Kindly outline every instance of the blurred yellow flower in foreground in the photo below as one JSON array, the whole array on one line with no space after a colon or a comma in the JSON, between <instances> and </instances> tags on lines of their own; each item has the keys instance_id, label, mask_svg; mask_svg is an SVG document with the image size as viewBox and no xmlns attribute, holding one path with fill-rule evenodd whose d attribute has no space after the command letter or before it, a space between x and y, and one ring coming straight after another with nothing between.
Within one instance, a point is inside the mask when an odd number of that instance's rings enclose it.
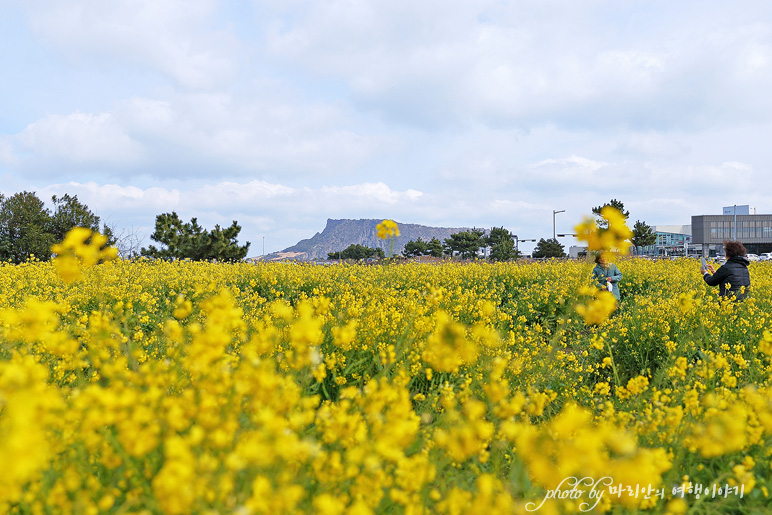
<instances>
[{"instance_id":1,"label":"blurred yellow flower in foreground","mask_svg":"<svg viewBox=\"0 0 772 515\"><path fill-rule=\"evenodd\" d=\"M107 236L83 227L75 227L68 232L62 242L52 246L52 250L56 255L53 262L60 277L66 282L73 282L82 278L81 267L91 267L102 261L112 260L117 257L117 249L106 245L108 240Z\"/></svg>"},{"instance_id":2,"label":"blurred yellow flower in foreground","mask_svg":"<svg viewBox=\"0 0 772 515\"><path fill-rule=\"evenodd\" d=\"M631 245L632 232L626 224L624 215L618 210L610 206L605 206L601 212L601 217L607 221L607 228L603 229L599 228L595 220L588 217L574 229L578 240L587 242L589 251L601 251L605 252L612 251L625 255L627 254Z\"/></svg>"},{"instance_id":3,"label":"blurred yellow flower in foreground","mask_svg":"<svg viewBox=\"0 0 772 515\"><path fill-rule=\"evenodd\" d=\"M763 334L763 338L759 341L759 348L764 354L768 355L772 355L772 333L768 330L764 330Z\"/></svg>"},{"instance_id":4,"label":"blurred yellow flower in foreground","mask_svg":"<svg viewBox=\"0 0 772 515\"><path fill-rule=\"evenodd\" d=\"M443 310L436 313L437 325L435 332L427 339L427 343L422 355L423 359L435 370L443 372L457 372L462 365L474 363L478 356L478 347L468 339L464 325L454 321Z\"/></svg>"},{"instance_id":5,"label":"blurred yellow flower in foreground","mask_svg":"<svg viewBox=\"0 0 772 515\"><path fill-rule=\"evenodd\" d=\"M587 325L596 325L605 321L617 307L617 303L615 298L611 292L604 290L598 290L595 288L585 287L580 290L580 293L592 295L585 303L576 305L576 311L584 320Z\"/></svg>"},{"instance_id":6,"label":"blurred yellow flower in foreground","mask_svg":"<svg viewBox=\"0 0 772 515\"><path fill-rule=\"evenodd\" d=\"M398 237L400 233L397 223L390 219L386 219L376 226L378 239L385 239L391 237Z\"/></svg>"}]
</instances>

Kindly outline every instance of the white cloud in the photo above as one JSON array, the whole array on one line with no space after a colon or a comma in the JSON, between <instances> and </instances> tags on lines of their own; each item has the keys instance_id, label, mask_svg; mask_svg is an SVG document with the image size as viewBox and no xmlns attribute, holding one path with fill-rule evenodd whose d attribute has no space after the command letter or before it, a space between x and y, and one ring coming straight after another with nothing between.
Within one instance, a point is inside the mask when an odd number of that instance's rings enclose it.
<instances>
[{"instance_id":1,"label":"white cloud","mask_svg":"<svg viewBox=\"0 0 772 515\"><path fill-rule=\"evenodd\" d=\"M608 165L608 163L597 161L579 156L573 155L565 158L552 158L543 160L537 163L532 166L533 169L540 169L540 171L559 168L562 169L569 168L575 170L582 170L590 172L596 171Z\"/></svg>"},{"instance_id":2,"label":"white cloud","mask_svg":"<svg viewBox=\"0 0 772 515\"><path fill-rule=\"evenodd\" d=\"M144 213L170 211L175 209L182 204L182 195L178 189L170 189L159 187L141 188L133 186L122 186L114 184L100 184L92 181L85 183L71 182L63 184L55 184L47 186L42 190L46 195L67 193L78 196L81 201L98 212L105 212L121 214L136 214L143 217Z\"/></svg>"},{"instance_id":3,"label":"white cloud","mask_svg":"<svg viewBox=\"0 0 772 515\"><path fill-rule=\"evenodd\" d=\"M14 165L18 164L18 159L14 153L13 147L10 142L0 138L0 165Z\"/></svg>"},{"instance_id":4,"label":"white cloud","mask_svg":"<svg viewBox=\"0 0 772 515\"><path fill-rule=\"evenodd\" d=\"M379 182L377 183L370 183L347 186L325 187L321 188L321 193L340 198L354 204L365 204L374 202L386 205L392 205L401 202L418 200L423 194L419 191L411 189L401 192L390 189L385 183Z\"/></svg>"},{"instance_id":5,"label":"white cloud","mask_svg":"<svg viewBox=\"0 0 772 515\"><path fill-rule=\"evenodd\" d=\"M691 164L683 166L671 165L650 165L642 189L643 193L653 192L658 190L676 192L683 194L690 190L696 193L703 193L710 197L725 195L748 195L754 193L754 185L758 186L766 183L769 178L762 177L749 163L731 162L725 162L716 164Z\"/></svg>"},{"instance_id":6,"label":"white cloud","mask_svg":"<svg viewBox=\"0 0 772 515\"><path fill-rule=\"evenodd\" d=\"M75 163L103 163L124 164L138 160L142 153L142 147L127 134L112 115L108 113L93 114L75 113L65 116L51 115L26 127L19 136L19 140L26 150L39 154L45 158L58 159Z\"/></svg>"},{"instance_id":7,"label":"white cloud","mask_svg":"<svg viewBox=\"0 0 772 515\"><path fill-rule=\"evenodd\" d=\"M681 140L678 135L672 134L667 135L659 133L651 132L644 133L630 132L618 146L618 150L622 152L627 152L650 158L674 158L687 155L691 153L692 147Z\"/></svg>"},{"instance_id":8,"label":"white cloud","mask_svg":"<svg viewBox=\"0 0 772 515\"><path fill-rule=\"evenodd\" d=\"M324 104L298 104L276 101L271 98L235 98L228 94L201 94L174 94L164 100L136 97L122 101L112 112L51 115L32 123L13 139L23 150L23 157L12 161L13 149L6 142L0 150L0 157L22 170L34 165L36 175L61 175L62 169L55 160L102 164L108 169L124 169L131 165L139 174L166 177L183 173L200 177L215 170L229 178L257 173L280 177L288 173L301 176L345 174L394 144L395 136L363 133L350 129L350 113L336 106Z\"/></svg>"},{"instance_id":9,"label":"white cloud","mask_svg":"<svg viewBox=\"0 0 772 515\"><path fill-rule=\"evenodd\" d=\"M592 187L602 188L604 184L608 188L613 177L609 175L608 169L611 164L584 157L573 155L565 158L554 158L546 159L527 167L528 173L524 181L530 188L539 187L545 189L561 190Z\"/></svg>"},{"instance_id":10,"label":"white cloud","mask_svg":"<svg viewBox=\"0 0 772 515\"><path fill-rule=\"evenodd\" d=\"M496 199L490 202L490 205L492 209L503 214L512 215L512 214L521 213L525 211L547 211L553 209L546 204L523 201L517 201L501 199Z\"/></svg>"},{"instance_id":11,"label":"white cloud","mask_svg":"<svg viewBox=\"0 0 772 515\"><path fill-rule=\"evenodd\" d=\"M108 2L97 0L75 0L64 3L52 0L43 0L27 6L35 31L60 49L79 55L89 55L104 59L116 58L149 67L169 76L182 86L190 88L209 88L226 82L234 74L236 65L233 56L236 51L236 42L232 36L214 26L213 19L218 4L212 0L112 0Z\"/></svg>"},{"instance_id":12,"label":"white cloud","mask_svg":"<svg viewBox=\"0 0 772 515\"><path fill-rule=\"evenodd\" d=\"M182 153L192 153L228 166L233 171L260 171L265 172L290 170L294 173L324 173L345 171L367 159L377 150L380 144L377 136L359 134L348 128L348 114L337 107L325 104L294 104L272 98L259 98L261 92L255 92L254 96L236 98L227 93L187 94L177 95L165 101L137 98L125 101L116 114L130 131L152 146L157 146L164 159L175 158L167 152L169 147L183 149Z\"/></svg>"},{"instance_id":13,"label":"white cloud","mask_svg":"<svg viewBox=\"0 0 772 515\"><path fill-rule=\"evenodd\" d=\"M123 119L129 128L138 132L153 136L163 136L168 131L174 127L176 117L173 105L169 101L140 98L134 98L123 101L119 110Z\"/></svg>"},{"instance_id":14,"label":"white cloud","mask_svg":"<svg viewBox=\"0 0 772 515\"><path fill-rule=\"evenodd\" d=\"M743 95L726 95L727 90L745 89L757 97L769 88L770 76L770 24L763 22L767 9L757 1L731 13L719 6L656 2L640 12L603 2L502 3L490 1L449 5L441 2L338 2L292 4L285 11L277 6L267 29L268 49L279 58L323 77L337 77L348 82L358 102L402 123L434 126L463 123L473 118L523 126L544 121L572 126L580 123L604 126L691 127L729 109L752 115L760 106ZM768 114L772 107L767 101L761 109Z\"/></svg>"}]
</instances>

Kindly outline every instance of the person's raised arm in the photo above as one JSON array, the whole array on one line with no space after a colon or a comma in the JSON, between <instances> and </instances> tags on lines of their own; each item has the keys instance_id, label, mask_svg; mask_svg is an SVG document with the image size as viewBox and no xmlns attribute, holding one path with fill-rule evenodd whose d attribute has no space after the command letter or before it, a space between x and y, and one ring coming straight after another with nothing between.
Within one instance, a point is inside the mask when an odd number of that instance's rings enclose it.
<instances>
[{"instance_id":1,"label":"person's raised arm","mask_svg":"<svg viewBox=\"0 0 772 515\"><path fill-rule=\"evenodd\" d=\"M711 273L706 272L702 275L706 283L711 286L716 286L722 283L728 277L729 273L728 268L721 266L717 271L713 271L711 265L707 265Z\"/></svg>"}]
</instances>

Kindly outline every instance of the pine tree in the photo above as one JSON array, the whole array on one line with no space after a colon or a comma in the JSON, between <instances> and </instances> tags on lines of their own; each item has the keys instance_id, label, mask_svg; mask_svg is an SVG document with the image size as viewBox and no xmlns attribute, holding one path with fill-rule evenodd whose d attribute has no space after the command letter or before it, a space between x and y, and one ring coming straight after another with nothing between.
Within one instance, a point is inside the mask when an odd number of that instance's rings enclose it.
<instances>
[{"instance_id":1,"label":"pine tree","mask_svg":"<svg viewBox=\"0 0 772 515\"><path fill-rule=\"evenodd\" d=\"M486 238L486 243L491 249L489 257L490 261L508 261L519 257L519 252L515 248L514 237L512 233L503 227L493 227Z\"/></svg>"},{"instance_id":2,"label":"pine tree","mask_svg":"<svg viewBox=\"0 0 772 515\"><path fill-rule=\"evenodd\" d=\"M541 238L537 244L532 255L533 258L542 258L565 257L564 246L554 238L546 239Z\"/></svg>"},{"instance_id":3,"label":"pine tree","mask_svg":"<svg viewBox=\"0 0 772 515\"><path fill-rule=\"evenodd\" d=\"M623 215L625 219L629 218L629 211L625 211L623 202L619 201L616 199L612 199L611 201L600 206L592 208L592 212L596 215L598 226L602 229L607 228L607 221L601 217L601 212L604 207L609 206L617 209Z\"/></svg>"},{"instance_id":4,"label":"pine tree","mask_svg":"<svg viewBox=\"0 0 772 515\"><path fill-rule=\"evenodd\" d=\"M450 237L444 240L444 245L447 254L452 257L455 253L459 253L462 259L470 259L476 256L479 249L485 245L484 237L484 229L479 229L473 228L472 230L464 231L452 234Z\"/></svg>"},{"instance_id":5,"label":"pine tree","mask_svg":"<svg viewBox=\"0 0 772 515\"><path fill-rule=\"evenodd\" d=\"M637 255L639 251L639 247L643 247L655 244L657 240L657 236L652 227L644 222L637 220L633 228L633 237L630 239L635 249Z\"/></svg>"},{"instance_id":6,"label":"pine tree","mask_svg":"<svg viewBox=\"0 0 772 515\"><path fill-rule=\"evenodd\" d=\"M188 224L182 221L175 212L158 215L156 219L155 230L149 238L165 246L160 248L151 245L141 250L141 254L148 257L162 259L188 259L196 261L207 260L213 260L223 262L232 262L239 261L245 258L251 242L242 245L238 245L237 238L241 228L235 220L227 229L221 229L218 224L210 233L199 225L196 218L192 218Z\"/></svg>"}]
</instances>

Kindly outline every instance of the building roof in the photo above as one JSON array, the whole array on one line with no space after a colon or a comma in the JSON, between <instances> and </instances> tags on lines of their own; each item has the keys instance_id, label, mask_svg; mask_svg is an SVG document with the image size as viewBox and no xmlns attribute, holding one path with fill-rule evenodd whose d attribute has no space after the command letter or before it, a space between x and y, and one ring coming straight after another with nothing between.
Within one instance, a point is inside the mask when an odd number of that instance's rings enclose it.
<instances>
[{"instance_id":1,"label":"building roof","mask_svg":"<svg viewBox=\"0 0 772 515\"><path fill-rule=\"evenodd\" d=\"M654 227L654 231L658 233L666 233L681 234L691 236L692 231L691 229L691 225L658 225Z\"/></svg>"}]
</instances>

